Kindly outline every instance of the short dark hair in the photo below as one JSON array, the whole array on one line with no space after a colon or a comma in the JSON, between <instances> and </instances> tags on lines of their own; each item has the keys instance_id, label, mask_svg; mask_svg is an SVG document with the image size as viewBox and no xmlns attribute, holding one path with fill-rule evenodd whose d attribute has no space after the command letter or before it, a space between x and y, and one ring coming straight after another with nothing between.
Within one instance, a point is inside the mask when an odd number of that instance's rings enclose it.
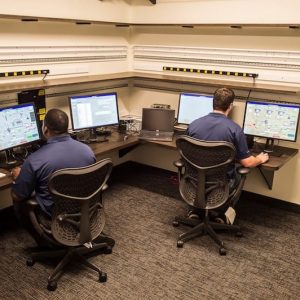
<instances>
[{"instance_id":1,"label":"short dark hair","mask_svg":"<svg viewBox=\"0 0 300 300\"><path fill-rule=\"evenodd\" d=\"M51 131L56 134L60 134L67 133L68 129L69 120L67 114L63 111L59 109L52 109L47 112L47 113L44 120L44 125Z\"/></svg>"},{"instance_id":2,"label":"short dark hair","mask_svg":"<svg viewBox=\"0 0 300 300\"><path fill-rule=\"evenodd\" d=\"M216 110L220 110L224 112L228 109L231 103L233 103L235 96L235 94L233 90L228 88L220 88L215 91L213 99L213 109Z\"/></svg>"}]
</instances>

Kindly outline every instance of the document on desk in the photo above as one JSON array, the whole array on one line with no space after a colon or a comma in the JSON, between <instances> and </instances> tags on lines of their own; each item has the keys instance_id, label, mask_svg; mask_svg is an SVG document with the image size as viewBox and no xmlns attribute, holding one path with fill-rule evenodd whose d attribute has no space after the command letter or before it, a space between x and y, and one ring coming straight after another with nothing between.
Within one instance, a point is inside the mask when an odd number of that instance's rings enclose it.
<instances>
[{"instance_id":1,"label":"document on desk","mask_svg":"<svg viewBox=\"0 0 300 300\"><path fill-rule=\"evenodd\" d=\"M6 174L5 173L1 173L0 171L0 178L2 178L6 176Z\"/></svg>"}]
</instances>

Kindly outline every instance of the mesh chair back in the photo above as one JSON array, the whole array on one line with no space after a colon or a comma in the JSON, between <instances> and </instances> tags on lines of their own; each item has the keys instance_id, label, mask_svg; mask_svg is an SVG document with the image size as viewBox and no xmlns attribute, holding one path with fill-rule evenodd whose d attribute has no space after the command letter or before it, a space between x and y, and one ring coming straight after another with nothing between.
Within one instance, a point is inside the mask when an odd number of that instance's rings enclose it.
<instances>
[{"instance_id":1,"label":"mesh chair back","mask_svg":"<svg viewBox=\"0 0 300 300\"><path fill-rule=\"evenodd\" d=\"M180 184L180 192L183 199L190 205L197 208L206 209L213 209L221 206L228 200L229 192L229 180L227 174L228 168L235 158L235 148L231 143L225 142L214 142L202 141L186 136L182 136L177 139L176 144L184 164L185 169Z\"/></svg>"},{"instance_id":2,"label":"mesh chair back","mask_svg":"<svg viewBox=\"0 0 300 300\"><path fill-rule=\"evenodd\" d=\"M49 180L49 190L55 202L54 209L52 215L52 223L51 228L54 238L63 245L72 246L78 246L91 241L99 235L103 229L105 222L105 218L102 203L102 190L108 179L112 170L112 161L108 158L89 166L80 168L70 168L58 170L52 174Z\"/></svg>"}]
</instances>

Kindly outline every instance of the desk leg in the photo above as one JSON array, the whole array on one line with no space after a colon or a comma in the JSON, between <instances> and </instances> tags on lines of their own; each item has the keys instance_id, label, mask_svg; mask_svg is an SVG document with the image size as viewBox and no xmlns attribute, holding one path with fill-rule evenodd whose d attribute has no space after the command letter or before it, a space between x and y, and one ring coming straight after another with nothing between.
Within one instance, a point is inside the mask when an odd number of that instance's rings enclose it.
<instances>
[{"instance_id":1,"label":"desk leg","mask_svg":"<svg viewBox=\"0 0 300 300\"><path fill-rule=\"evenodd\" d=\"M272 190L274 175L274 171L268 170L266 170L260 167L258 167L259 170L268 186L269 189Z\"/></svg>"}]
</instances>

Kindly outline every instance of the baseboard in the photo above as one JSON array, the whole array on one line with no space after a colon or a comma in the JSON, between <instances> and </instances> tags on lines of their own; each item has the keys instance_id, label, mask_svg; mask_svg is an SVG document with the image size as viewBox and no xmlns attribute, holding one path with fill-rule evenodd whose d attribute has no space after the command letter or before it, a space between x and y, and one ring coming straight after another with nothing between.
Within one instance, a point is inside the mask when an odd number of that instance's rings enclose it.
<instances>
[{"instance_id":1,"label":"baseboard","mask_svg":"<svg viewBox=\"0 0 300 300\"><path fill-rule=\"evenodd\" d=\"M275 198L269 197L262 195L246 191L243 191L242 194L243 200L248 201L254 201L261 204L271 207L274 207L292 212L299 214L300 212L300 205Z\"/></svg>"},{"instance_id":2,"label":"baseboard","mask_svg":"<svg viewBox=\"0 0 300 300\"><path fill-rule=\"evenodd\" d=\"M296 213L300 213L300 205L282 200L250 192L246 191L243 191L242 194L243 201L256 202L260 204L285 210ZM128 161L115 167L115 173L124 172L131 170L138 169L140 170L158 173L158 172L162 172L162 174L170 176L177 174L174 172L151 166L132 161Z\"/></svg>"}]
</instances>

